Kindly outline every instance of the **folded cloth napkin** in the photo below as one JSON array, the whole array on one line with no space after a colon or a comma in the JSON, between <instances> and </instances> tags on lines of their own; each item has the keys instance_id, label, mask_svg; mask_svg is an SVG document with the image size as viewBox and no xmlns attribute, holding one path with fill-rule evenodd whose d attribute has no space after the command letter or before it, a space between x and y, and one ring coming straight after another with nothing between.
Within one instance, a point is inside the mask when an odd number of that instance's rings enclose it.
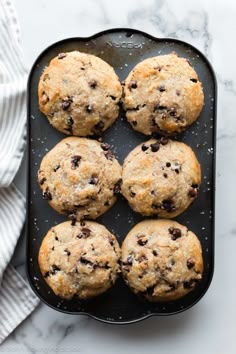
<instances>
[{"instance_id":1,"label":"folded cloth napkin","mask_svg":"<svg viewBox=\"0 0 236 354\"><path fill-rule=\"evenodd\" d=\"M27 71L23 63L23 59L22 50L20 44L20 33L17 18L14 7L10 0L0 0L0 343L32 312L39 302L27 283L21 277L9 263L13 254L14 250L25 220L25 202L24 198L12 182L19 167L22 159L25 143L25 122L26 118L25 109L25 94L27 75Z\"/></svg>"}]
</instances>

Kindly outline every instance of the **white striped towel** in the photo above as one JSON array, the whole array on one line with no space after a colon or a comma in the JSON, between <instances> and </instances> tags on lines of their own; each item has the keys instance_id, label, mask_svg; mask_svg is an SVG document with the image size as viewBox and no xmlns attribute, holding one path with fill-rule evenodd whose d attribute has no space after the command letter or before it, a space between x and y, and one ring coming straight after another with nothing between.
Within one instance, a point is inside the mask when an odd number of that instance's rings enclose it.
<instances>
[{"instance_id":1,"label":"white striped towel","mask_svg":"<svg viewBox=\"0 0 236 354\"><path fill-rule=\"evenodd\" d=\"M20 33L17 18L14 7L10 0L0 0L0 343L32 312L39 302L27 283L21 277L9 263L13 254L18 239L25 220L25 199L12 183L21 162L24 150L25 140L25 94L27 75L27 71L23 63L23 59L22 50L20 44Z\"/></svg>"}]
</instances>

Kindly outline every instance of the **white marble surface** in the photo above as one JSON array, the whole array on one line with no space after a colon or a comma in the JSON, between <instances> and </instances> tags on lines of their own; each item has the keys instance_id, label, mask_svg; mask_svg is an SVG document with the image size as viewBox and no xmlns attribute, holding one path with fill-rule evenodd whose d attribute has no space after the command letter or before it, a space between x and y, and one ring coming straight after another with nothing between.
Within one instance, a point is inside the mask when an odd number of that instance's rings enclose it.
<instances>
[{"instance_id":1,"label":"white marble surface","mask_svg":"<svg viewBox=\"0 0 236 354\"><path fill-rule=\"evenodd\" d=\"M218 84L217 169L216 206L216 261L214 278L209 290L202 300L190 310L176 316L163 318L151 318L143 322L128 326L113 326L100 323L83 316L73 316L62 314L42 305L23 323L15 331L0 348L0 352L35 353L45 352L78 353L88 354L101 353L119 353L202 354L236 354L235 330L236 326L236 271L235 260L236 238L236 220L235 216L236 194L235 182L236 164L235 156L236 150L236 124L235 119L236 77L235 63L236 3L232 0L181 0L177 1L153 0L89 0L83 1L69 0L65 1L59 0L14 0L22 29L23 45L26 61L29 67L44 48L53 42L71 36L87 36L107 28L122 27L137 28L159 37L175 37L189 42L206 54L216 71ZM13 263L24 275L24 234L20 240ZM19 187L25 193L25 165L24 162L16 180Z\"/></svg>"}]
</instances>

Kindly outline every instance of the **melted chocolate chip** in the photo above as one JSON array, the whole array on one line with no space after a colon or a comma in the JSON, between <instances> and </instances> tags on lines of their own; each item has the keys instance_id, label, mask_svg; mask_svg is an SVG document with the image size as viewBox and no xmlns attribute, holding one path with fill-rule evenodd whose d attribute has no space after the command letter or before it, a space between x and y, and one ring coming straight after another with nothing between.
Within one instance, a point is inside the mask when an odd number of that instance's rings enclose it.
<instances>
[{"instance_id":1,"label":"melted chocolate chip","mask_svg":"<svg viewBox=\"0 0 236 354\"><path fill-rule=\"evenodd\" d=\"M65 101L64 99L61 105L61 106L63 110L67 110L70 106L73 101L71 100L73 99L66 99Z\"/></svg>"},{"instance_id":2,"label":"melted chocolate chip","mask_svg":"<svg viewBox=\"0 0 236 354\"><path fill-rule=\"evenodd\" d=\"M181 230L177 228L171 227L170 229L169 227L169 232L172 236L171 235L172 240L175 240L181 237L182 235Z\"/></svg>"},{"instance_id":3,"label":"melted chocolate chip","mask_svg":"<svg viewBox=\"0 0 236 354\"><path fill-rule=\"evenodd\" d=\"M48 189L47 190L43 192L43 199L46 200L52 200L52 196Z\"/></svg>"},{"instance_id":4,"label":"melted chocolate chip","mask_svg":"<svg viewBox=\"0 0 236 354\"><path fill-rule=\"evenodd\" d=\"M145 144L144 145L143 143L141 147L142 151L144 151L148 150L149 146Z\"/></svg>"},{"instance_id":5,"label":"melted chocolate chip","mask_svg":"<svg viewBox=\"0 0 236 354\"><path fill-rule=\"evenodd\" d=\"M130 90L131 89L136 89L137 87L137 81L135 80L131 80L128 86Z\"/></svg>"},{"instance_id":6,"label":"melted chocolate chip","mask_svg":"<svg viewBox=\"0 0 236 354\"><path fill-rule=\"evenodd\" d=\"M165 106L159 105L159 104L155 106L154 111L158 111L167 109L167 107Z\"/></svg>"},{"instance_id":7,"label":"melted chocolate chip","mask_svg":"<svg viewBox=\"0 0 236 354\"><path fill-rule=\"evenodd\" d=\"M66 54L64 53L59 53L58 55L58 59L62 59L66 57Z\"/></svg>"},{"instance_id":8,"label":"melted chocolate chip","mask_svg":"<svg viewBox=\"0 0 236 354\"><path fill-rule=\"evenodd\" d=\"M64 251L67 256L70 256L71 254L71 252L69 250L65 249Z\"/></svg>"},{"instance_id":9,"label":"melted chocolate chip","mask_svg":"<svg viewBox=\"0 0 236 354\"><path fill-rule=\"evenodd\" d=\"M158 256L158 252L154 249L152 252L154 256Z\"/></svg>"},{"instance_id":10,"label":"melted chocolate chip","mask_svg":"<svg viewBox=\"0 0 236 354\"><path fill-rule=\"evenodd\" d=\"M119 179L115 185L113 191L114 195L116 195L120 193L121 189L122 179Z\"/></svg>"},{"instance_id":11,"label":"melted chocolate chip","mask_svg":"<svg viewBox=\"0 0 236 354\"><path fill-rule=\"evenodd\" d=\"M39 182L40 185L43 185L46 180L46 178L44 176Z\"/></svg>"},{"instance_id":12,"label":"melted chocolate chip","mask_svg":"<svg viewBox=\"0 0 236 354\"><path fill-rule=\"evenodd\" d=\"M167 162L166 165L166 167L171 167L171 163L169 162Z\"/></svg>"},{"instance_id":13,"label":"melted chocolate chip","mask_svg":"<svg viewBox=\"0 0 236 354\"><path fill-rule=\"evenodd\" d=\"M78 167L81 159L81 156L77 155L75 155L71 157L71 169L74 170Z\"/></svg>"},{"instance_id":14,"label":"melted chocolate chip","mask_svg":"<svg viewBox=\"0 0 236 354\"><path fill-rule=\"evenodd\" d=\"M166 173L163 174L164 178L168 178L168 174Z\"/></svg>"},{"instance_id":15,"label":"melted chocolate chip","mask_svg":"<svg viewBox=\"0 0 236 354\"><path fill-rule=\"evenodd\" d=\"M162 204L162 208L168 212L171 212L176 210L176 208L175 208L173 200L169 199L165 199L167 200L163 200Z\"/></svg>"},{"instance_id":16,"label":"melted chocolate chip","mask_svg":"<svg viewBox=\"0 0 236 354\"><path fill-rule=\"evenodd\" d=\"M104 151L108 151L110 149L110 145L107 143L103 143L102 142L101 147Z\"/></svg>"},{"instance_id":17,"label":"melted chocolate chip","mask_svg":"<svg viewBox=\"0 0 236 354\"><path fill-rule=\"evenodd\" d=\"M152 153L153 152L157 152L159 150L160 146L158 142L155 143L150 145Z\"/></svg>"},{"instance_id":18,"label":"melted chocolate chip","mask_svg":"<svg viewBox=\"0 0 236 354\"><path fill-rule=\"evenodd\" d=\"M103 121L99 121L95 126L95 130L98 131L102 131L104 127L104 122Z\"/></svg>"},{"instance_id":19,"label":"melted chocolate chip","mask_svg":"<svg viewBox=\"0 0 236 354\"><path fill-rule=\"evenodd\" d=\"M189 258L187 261L187 265L188 269L190 269L194 267L195 265L195 261L193 259Z\"/></svg>"},{"instance_id":20,"label":"melted chocolate chip","mask_svg":"<svg viewBox=\"0 0 236 354\"><path fill-rule=\"evenodd\" d=\"M192 83L197 83L198 80L194 78L191 78L190 81L194 82Z\"/></svg>"}]
</instances>

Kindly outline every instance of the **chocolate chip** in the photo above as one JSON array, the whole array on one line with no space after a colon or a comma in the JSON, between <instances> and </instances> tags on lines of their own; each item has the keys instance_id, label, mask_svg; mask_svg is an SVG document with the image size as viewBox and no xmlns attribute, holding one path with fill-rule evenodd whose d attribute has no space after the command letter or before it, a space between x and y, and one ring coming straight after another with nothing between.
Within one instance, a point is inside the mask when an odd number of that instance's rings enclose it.
<instances>
[{"instance_id":1,"label":"chocolate chip","mask_svg":"<svg viewBox=\"0 0 236 354\"><path fill-rule=\"evenodd\" d=\"M92 176L89 182L89 184L96 185L97 185L98 181L98 178L96 176Z\"/></svg>"},{"instance_id":2,"label":"chocolate chip","mask_svg":"<svg viewBox=\"0 0 236 354\"><path fill-rule=\"evenodd\" d=\"M72 117L70 117L66 118L66 121L65 121L67 125L71 127L74 123L74 119L73 121Z\"/></svg>"},{"instance_id":3,"label":"chocolate chip","mask_svg":"<svg viewBox=\"0 0 236 354\"><path fill-rule=\"evenodd\" d=\"M104 154L107 159L111 161L113 160L114 156L111 150L109 150Z\"/></svg>"},{"instance_id":4,"label":"chocolate chip","mask_svg":"<svg viewBox=\"0 0 236 354\"><path fill-rule=\"evenodd\" d=\"M44 176L39 182L40 185L43 185L46 180L46 178Z\"/></svg>"},{"instance_id":5,"label":"chocolate chip","mask_svg":"<svg viewBox=\"0 0 236 354\"><path fill-rule=\"evenodd\" d=\"M154 256L158 256L158 252L154 249L152 252Z\"/></svg>"},{"instance_id":6,"label":"chocolate chip","mask_svg":"<svg viewBox=\"0 0 236 354\"><path fill-rule=\"evenodd\" d=\"M106 201L104 204L104 206L109 206L109 204L110 206L109 201Z\"/></svg>"},{"instance_id":7,"label":"chocolate chip","mask_svg":"<svg viewBox=\"0 0 236 354\"><path fill-rule=\"evenodd\" d=\"M72 102L72 99L66 99L65 101L64 99L61 105L61 106L63 110L67 110L70 106Z\"/></svg>"},{"instance_id":8,"label":"chocolate chip","mask_svg":"<svg viewBox=\"0 0 236 354\"><path fill-rule=\"evenodd\" d=\"M82 228L81 232L82 232L85 238L89 237L91 233L91 230L87 228Z\"/></svg>"},{"instance_id":9,"label":"chocolate chip","mask_svg":"<svg viewBox=\"0 0 236 354\"><path fill-rule=\"evenodd\" d=\"M128 265L132 265L133 263L133 258L130 254L127 258L127 261L126 261Z\"/></svg>"},{"instance_id":10,"label":"chocolate chip","mask_svg":"<svg viewBox=\"0 0 236 354\"><path fill-rule=\"evenodd\" d=\"M55 173L60 167L60 164L56 164L53 169Z\"/></svg>"},{"instance_id":11,"label":"chocolate chip","mask_svg":"<svg viewBox=\"0 0 236 354\"><path fill-rule=\"evenodd\" d=\"M198 184L192 184L191 187L197 189L198 188Z\"/></svg>"},{"instance_id":12,"label":"chocolate chip","mask_svg":"<svg viewBox=\"0 0 236 354\"><path fill-rule=\"evenodd\" d=\"M102 130L104 127L104 122L103 121L99 121L95 126L95 130L98 131L102 131Z\"/></svg>"},{"instance_id":13,"label":"chocolate chip","mask_svg":"<svg viewBox=\"0 0 236 354\"><path fill-rule=\"evenodd\" d=\"M171 236L172 240L176 240L176 239L181 237L182 235L181 230L177 228L171 227L170 229L169 227L169 232L172 236L172 238Z\"/></svg>"},{"instance_id":14,"label":"chocolate chip","mask_svg":"<svg viewBox=\"0 0 236 354\"><path fill-rule=\"evenodd\" d=\"M148 239L143 235L139 236L138 237L137 243L141 246L144 246L146 243L147 245Z\"/></svg>"},{"instance_id":15,"label":"chocolate chip","mask_svg":"<svg viewBox=\"0 0 236 354\"><path fill-rule=\"evenodd\" d=\"M142 256L139 256L137 260L141 263L142 262L147 260L147 257L144 255L140 255Z\"/></svg>"},{"instance_id":16,"label":"chocolate chip","mask_svg":"<svg viewBox=\"0 0 236 354\"><path fill-rule=\"evenodd\" d=\"M71 252L69 250L65 249L64 251L67 256L70 256L71 254Z\"/></svg>"},{"instance_id":17,"label":"chocolate chip","mask_svg":"<svg viewBox=\"0 0 236 354\"><path fill-rule=\"evenodd\" d=\"M91 80L89 83L89 86L93 89L95 89L97 85L97 82L95 80Z\"/></svg>"},{"instance_id":18,"label":"chocolate chip","mask_svg":"<svg viewBox=\"0 0 236 354\"><path fill-rule=\"evenodd\" d=\"M116 100L116 97L112 95L108 96L113 100Z\"/></svg>"},{"instance_id":19,"label":"chocolate chip","mask_svg":"<svg viewBox=\"0 0 236 354\"><path fill-rule=\"evenodd\" d=\"M54 265L52 265L51 268L51 274L54 274L61 270L58 266Z\"/></svg>"},{"instance_id":20,"label":"chocolate chip","mask_svg":"<svg viewBox=\"0 0 236 354\"><path fill-rule=\"evenodd\" d=\"M176 210L176 208L175 208L173 200L169 199L165 199L167 200L163 200L162 204L162 208L168 212L171 212Z\"/></svg>"},{"instance_id":21,"label":"chocolate chip","mask_svg":"<svg viewBox=\"0 0 236 354\"><path fill-rule=\"evenodd\" d=\"M153 209L158 209L158 205L154 203L153 202L151 206L152 208Z\"/></svg>"},{"instance_id":22,"label":"chocolate chip","mask_svg":"<svg viewBox=\"0 0 236 354\"><path fill-rule=\"evenodd\" d=\"M155 190L152 190L151 193L151 195L156 195L156 194Z\"/></svg>"},{"instance_id":23,"label":"chocolate chip","mask_svg":"<svg viewBox=\"0 0 236 354\"><path fill-rule=\"evenodd\" d=\"M154 111L163 110L167 109L167 107L165 106L159 105L159 104L155 106Z\"/></svg>"},{"instance_id":24,"label":"chocolate chip","mask_svg":"<svg viewBox=\"0 0 236 354\"><path fill-rule=\"evenodd\" d=\"M194 267L195 265L195 261L193 259L189 258L187 261L187 265L188 269L190 269Z\"/></svg>"},{"instance_id":25,"label":"chocolate chip","mask_svg":"<svg viewBox=\"0 0 236 354\"><path fill-rule=\"evenodd\" d=\"M157 152L159 150L160 146L158 142L155 143L150 145L152 153L153 152Z\"/></svg>"},{"instance_id":26,"label":"chocolate chip","mask_svg":"<svg viewBox=\"0 0 236 354\"><path fill-rule=\"evenodd\" d=\"M155 116L150 116L150 124L153 126L157 126L156 119L155 121Z\"/></svg>"},{"instance_id":27,"label":"chocolate chip","mask_svg":"<svg viewBox=\"0 0 236 354\"><path fill-rule=\"evenodd\" d=\"M62 59L66 57L66 54L64 53L59 53L58 55L58 59Z\"/></svg>"},{"instance_id":28,"label":"chocolate chip","mask_svg":"<svg viewBox=\"0 0 236 354\"><path fill-rule=\"evenodd\" d=\"M48 270L44 275L45 278L49 277L50 273Z\"/></svg>"},{"instance_id":29,"label":"chocolate chip","mask_svg":"<svg viewBox=\"0 0 236 354\"><path fill-rule=\"evenodd\" d=\"M111 246L115 245L114 244L114 240L112 236L113 235L108 235L108 239Z\"/></svg>"},{"instance_id":30,"label":"chocolate chip","mask_svg":"<svg viewBox=\"0 0 236 354\"><path fill-rule=\"evenodd\" d=\"M81 159L81 156L77 155L75 155L71 157L71 169L74 170L78 167Z\"/></svg>"},{"instance_id":31,"label":"chocolate chip","mask_svg":"<svg viewBox=\"0 0 236 354\"><path fill-rule=\"evenodd\" d=\"M114 195L116 195L120 193L121 189L122 179L119 179L115 185L113 191Z\"/></svg>"},{"instance_id":32,"label":"chocolate chip","mask_svg":"<svg viewBox=\"0 0 236 354\"><path fill-rule=\"evenodd\" d=\"M55 240L58 241L59 240L57 236L55 236Z\"/></svg>"},{"instance_id":33,"label":"chocolate chip","mask_svg":"<svg viewBox=\"0 0 236 354\"><path fill-rule=\"evenodd\" d=\"M133 199L136 195L136 193L132 191L130 191L130 195Z\"/></svg>"},{"instance_id":34,"label":"chocolate chip","mask_svg":"<svg viewBox=\"0 0 236 354\"><path fill-rule=\"evenodd\" d=\"M43 91L42 96L41 102L44 106L49 100L49 96L44 92Z\"/></svg>"},{"instance_id":35,"label":"chocolate chip","mask_svg":"<svg viewBox=\"0 0 236 354\"><path fill-rule=\"evenodd\" d=\"M131 123L133 126L137 126L137 121L131 121Z\"/></svg>"},{"instance_id":36,"label":"chocolate chip","mask_svg":"<svg viewBox=\"0 0 236 354\"><path fill-rule=\"evenodd\" d=\"M163 174L164 178L168 178L168 174L166 173Z\"/></svg>"},{"instance_id":37,"label":"chocolate chip","mask_svg":"<svg viewBox=\"0 0 236 354\"><path fill-rule=\"evenodd\" d=\"M80 222L80 226L82 226L82 227L86 225L85 221L81 220Z\"/></svg>"},{"instance_id":38,"label":"chocolate chip","mask_svg":"<svg viewBox=\"0 0 236 354\"><path fill-rule=\"evenodd\" d=\"M169 162L167 162L166 165L166 167L171 167L171 163Z\"/></svg>"},{"instance_id":39,"label":"chocolate chip","mask_svg":"<svg viewBox=\"0 0 236 354\"><path fill-rule=\"evenodd\" d=\"M169 140L167 140L169 139L165 137L161 137L160 142L162 145L167 145Z\"/></svg>"},{"instance_id":40,"label":"chocolate chip","mask_svg":"<svg viewBox=\"0 0 236 354\"><path fill-rule=\"evenodd\" d=\"M179 96L180 96L181 92L180 90L176 90L176 95Z\"/></svg>"},{"instance_id":41,"label":"chocolate chip","mask_svg":"<svg viewBox=\"0 0 236 354\"><path fill-rule=\"evenodd\" d=\"M104 151L108 151L110 149L110 145L107 143L103 143L102 142L101 147Z\"/></svg>"},{"instance_id":42,"label":"chocolate chip","mask_svg":"<svg viewBox=\"0 0 236 354\"><path fill-rule=\"evenodd\" d=\"M75 212L74 211L72 212L67 215L68 219L72 221L71 224L73 227L76 223L76 218L77 216Z\"/></svg>"},{"instance_id":43,"label":"chocolate chip","mask_svg":"<svg viewBox=\"0 0 236 354\"><path fill-rule=\"evenodd\" d=\"M158 89L160 92L164 92L166 90L164 85L160 85Z\"/></svg>"},{"instance_id":44,"label":"chocolate chip","mask_svg":"<svg viewBox=\"0 0 236 354\"><path fill-rule=\"evenodd\" d=\"M144 145L143 143L141 147L142 151L144 151L148 150L149 146L145 144Z\"/></svg>"},{"instance_id":45,"label":"chocolate chip","mask_svg":"<svg viewBox=\"0 0 236 354\"><path fill-rule=\"evenodd\" d=\"M131 80L128 86L130 90L131 89L136 89L137 87L137 81L135 80Z\"/></svg>"},{"instance_id":46,"label":"chocolate chip","mask_svg":"<svg viewBox=\"0 0 236 354\"><path fill-rule=\"evenodd\" d=\"M191 78L190 81L194 82L192 83L197 83L198 80L194 78Z\"/></svg>"},{"instance_id":47,"label":"chocolate chip","mask_svg":"<svg viewBox=\"0 0 236 354\"><path fill-rule=\"evenodd\" d=\"M198 194L196 189L192 188L188 191L188 196L192 198L195 198L197 195Z\"/></svg>"},{"instance_id":48,"label":"chocolate chip","mask_svg":"<svg viewBox=\"0 0 236 354\"><path fill-rule=\"evenodd\" d=\"M93 109L92 105L88 105L85 107L87 112L90 113L94 110Z\"/></svg>"},{"instance_id":49,"label":"chocolate chip","mask_svg":"<svg viewBox=\"0 0 236 354\"><path fill-rule=\"evenodd\" d=\"M43 192L43 199L46 200L52 200L52 196L48 189L47 190Z\"/></svg>"},{"instance_id":50,"label":"chocolate chip","mask_svg":"<svg viewBox=\"0 0 236 354\"><path fill-rule=\"evenodd\" d=\"M81 256L80 261L81 263L86 264L91 264L91 262L85 258L86 257Z\"/></svg>"},{"instance_id":51,"label":"chocolate chip","mask_svg":"<svg viewBox=\"0 0 236 354\"><path fill-rule=\"evenodd\" d=\"M189 289L193 288L195 284L195 283L194 279L190 279L189 281L185 281L183 284L184 288Z\"/></svg>"},{"instance_id":52,"label":"chocolate chip","mask_svg":"<svg viewBox=\"0 0 236 354\"><path fill-rule=\"evenodd\" d=\"M178 175L179 173L179 169L175 169L175 171Z\"/></svg>"}]
</instances>

